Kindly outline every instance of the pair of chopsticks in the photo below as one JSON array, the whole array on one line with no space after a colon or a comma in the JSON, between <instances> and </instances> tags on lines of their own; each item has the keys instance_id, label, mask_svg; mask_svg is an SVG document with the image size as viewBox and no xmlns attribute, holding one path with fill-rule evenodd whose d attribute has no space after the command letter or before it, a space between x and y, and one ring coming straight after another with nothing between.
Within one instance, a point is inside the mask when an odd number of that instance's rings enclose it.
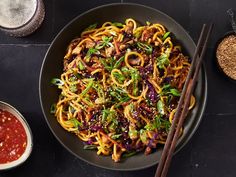
<instances>
[{"instance_id":1,"label":"pair of chopsticks","mask_svg":"<svg viewBox=\"0 0 236 177\"><path fill-rule=\"evenodd\" d=\"M156 171L155 177L166 177L175 148L180 134L180 130L182 127L185 118L188 112L188 109L191 97L193 91L198 78L199 71L201 67L202 63L206 50L210 34L212 30L213 25L207 26L209 25L204 24L200 35L194 55L192 61L191 67L186 80L185 83L177 108L177 110L174 116L170 130L162 153L161 158Z\"/></svg>"}]
</instances>

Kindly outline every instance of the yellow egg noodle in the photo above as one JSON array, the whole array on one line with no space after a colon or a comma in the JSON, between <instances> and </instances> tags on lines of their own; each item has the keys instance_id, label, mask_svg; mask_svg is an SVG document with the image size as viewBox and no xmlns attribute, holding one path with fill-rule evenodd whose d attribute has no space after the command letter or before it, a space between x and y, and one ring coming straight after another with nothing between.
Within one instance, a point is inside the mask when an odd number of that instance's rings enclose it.
<instances>
[{"instance_id":1,"label":"yellow egg noodle","mask_svg":"<svg viewBox=\"0 0 236 177\"><path fill-rule=\"evenodd\" d=\"M187 76L190 66L190 59L182 54L180 46L173 44L172 38L173 36L162 24L147 22L144 26L140 25L133 19L130 18L125 20L124 24L116 22L106 22L99 27L95 24L91 25L82 32L80 37L74 39L69 45L63 61L64 69L59 80L58 78L52 78L52 83L58 86L61 91L58 101L51 108L61 126L68 131L76 134L84 143L84 149L96 149L98 155L112 155L112 159L116 162L120 161L124 157L128 157L142 151L148 154L158 147L158 144L164 144L173 119L183 86ZM195 103L195 98L192 96L189 109L193 108Z\"/></svg>"}]
</instances>

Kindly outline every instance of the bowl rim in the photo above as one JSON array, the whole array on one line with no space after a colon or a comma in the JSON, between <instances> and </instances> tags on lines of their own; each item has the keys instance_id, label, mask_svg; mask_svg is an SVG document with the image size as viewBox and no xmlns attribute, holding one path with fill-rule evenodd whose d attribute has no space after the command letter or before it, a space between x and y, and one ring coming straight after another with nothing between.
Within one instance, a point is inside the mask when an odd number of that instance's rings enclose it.
<instances>
[{"instance_id":1,"label":"bowl rim","mask_svg":"<svg viewBox=\"0 0 236 177\"><path fill-rule=\"evenodd\" d=\"M81 157L64 144L54 131L52 127L51 127L46 115L45 111L43 107L43 104L41 92L41 86L42 74L44 69L44 65L46 61L46 59L54 43L63 32L63 31L76 21L77 21L77 19L95 10L111 6L115 6L119 5L123 6L128 5L142 7L150 10L155 11L165 16L175 23L182 31L184 31L186 36L191 40L194 45L195 48L197 46L196 45L192 38L180 24L170 16L163 12L159 10L149 6L137 3L131 3L127 2L129 3L111 3L98 6L90 9L78 15L71 20L63 27L62 28L54 38L49 47L44 57L41 67L40 71L39 84L39 89L40 103L43 114L49 128L53 134L63 147L69 151L72 154L81 160L91 165L105 169L109 170L118 171L136 171L146 169L158 164L158 162L156 162L146 165L142 167L136 167L127 169L125 168L117 168L107 167L97 164L86 159ZM203 84L205 89L204 90L204 98L202 101L202 105L199 109L199 117L193 129L190 133L186 139L177 150L175 150L174 154L175 154L181 150L189 141L195 133L201 122L206 107L208 90L207 77L205 66L203 62L201 69L203 79L204 77Z\"/></svg>"},{"instance_id":2,"label":"bowl rim","mask_svg":"<svg viewBox=\"0 0 236 177\"><path fill-rule=\"evenodd\" d=\"M0 164L0 171L3 170L9 170L17 167L23 164L30 156L32 152L33 146L33 135L30 127L28 123L24 117L16 108L9 104L3 101L0 101L0 109L5 110L3 107L2 109L1 106L7 108L6 110L6 111L10 112L7 109L8 109L12 111L11 113L19 120L23 127L26 133L27 137L27 145L25 150L23 154L18 159L5 164ZM14 113L14 114L12 113L13 111Z\"/></svg>"}]
</instances>

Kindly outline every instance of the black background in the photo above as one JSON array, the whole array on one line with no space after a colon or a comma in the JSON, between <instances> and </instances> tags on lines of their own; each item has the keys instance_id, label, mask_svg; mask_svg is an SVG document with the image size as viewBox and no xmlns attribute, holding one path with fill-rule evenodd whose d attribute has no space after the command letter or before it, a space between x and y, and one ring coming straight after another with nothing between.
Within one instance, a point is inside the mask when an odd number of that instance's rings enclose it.
<instances>
[{"instance_id":1,"label":"black background","mask_svg":"<svg viewBox=\"0 0 236 177\"><path fill-rule=\"evenodd\" d=\"M78 159L65 150L54 137L50 131L43 116L40 106L38 92L38 83L40 68L45 54L51 42L57 33L73 18L91 8L104 4L115 2L131 2L138 3L150 6L162 11L173 18L185 28L196 43L203 23L213 22L215 25L207 50L205 59L208 81L208 98L207 105L203 119L196 133L187 145L173 158L168 177L232 177L236 176L236 83L231 82L217 70L215 62L214 51L217 40L226 32L231 30L229 18L226 12L229 8L236 8L236 0L230 0L144 0L120 1L114 0L45 0L46 16L42 25L33 35L23 38L12 38L0 31L0 100L7 102L13 105L24 115L31 127L34 137L34 146L33 151L29 159L21 166L8 171L0 172L0 177L79 177L142 177L140 176L150 177L154 176L156 166L147 169L134 172L121 172L106 170L92 166Z\"/></svg>"}]
</instances>

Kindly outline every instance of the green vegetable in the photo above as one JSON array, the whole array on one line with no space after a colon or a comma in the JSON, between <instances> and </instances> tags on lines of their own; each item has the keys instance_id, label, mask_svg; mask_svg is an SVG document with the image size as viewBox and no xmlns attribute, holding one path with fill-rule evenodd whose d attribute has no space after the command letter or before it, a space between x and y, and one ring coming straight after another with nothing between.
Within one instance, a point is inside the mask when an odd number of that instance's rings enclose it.
<instances>
[{"instance_id":1,"label":"green vegetable","mask_svg":"<svg viewBox=\"0 0 236 177\"><path fill-rule=\"evenodd\" d=\"M152 22L146 21L147 26L149 26L151 23Z\"/></svg>"},{"instance_id":2,"label":"green vegetable","mask_svg":"<svg viewBox=\"0 0 236 177\"><path fill-rule=\"evenodd\" d=\"M123 83L125 80L126 79L124 75L117 72L113 72L113 76L117 79L119 83Z\"/></svg>"},{"instance_id":3,"label":"green vegetable","mask_svg":"<svg viewBox=\"0 0 236 177\"><path fill-rule=\"evenodd\" d=\"M151 131L155 129L160 129L162 122L161 121L161 117L158 115L156 115L153 121L145 126L144 128L149 131Z\"/></svg>"},{"instance_id":4,"label":"green vegetable","mask_svg":"<svg viewBox=\"0 0 236 177\"><path fill-rule=\"evenodd\" d=\"M75 82L77 79L78 78L74 75L72 75L71 77L70 75L69 81L71 82Z\"/></svg>"},{"instance_id":5,"label":"green vegetable","mask_svg":"<svg viewBox=\"0 0 236 177\"><path fill-rule=\"evenodd\" d=\"M172 85L169 84L167 84L163 86L162 89L161 95L165 95L172 94L174 96L180 96L181 94L178 90L170 86Z\"/></svg>"},{"instance_id":6,"label":"green vegetable","mask_svg":"<svg viewBox=\"0 0 236 177\"><path fill-rule=\"evenodd\" d=\"M151 54L153 49L152 46L144 43L138 42L137 45L140 49L142 49L148 53L146 54Z\"/></svg>"},{"instance_id":7,"label":"green vegetable","mask_svg":"<svg viewBox=\"0 0 236 177\"><path fill-rule=\"evenodd\" d=\"M77 85L70 85L69 89L71 92L75 92L79 89L77 89Z\"/></svg>"},{"instance_id":8,"label":"green vegetable","mask_svg":"<svg viewBox=\"0 0 236 177\"><path fill-rule=\"evenodd\" d=\"M56 110L56 105L57 104L53 103L50 108L50 112L51 114L55 114Z\"/></svg>"},{"instance_id":9,"label":"green vegetable","mask_svg":"<svg viewBox=\"0 0 236 177\"><path fill-rule=\"evenodd\" d=\"M88 150L93 150L97 149L97 146L95 145L84 145L83 149Z\"/></svg>"},{"instance_id":10,"label":"green vegetable","mask_svg":"<svg viewBox=\"0 0 236 177\"><path fill-rule=\"evenodd\" d=\"M116 63L115 63L113 68L115 69L120 67L121 64L124 60L124 56L122 56L119 60L118 59Z\"/></svg>"},{"instance_id":11,"label":"green vegetable","mask_svg":"<svg viewBox=\"0 0 236 177\"><path fill-rule=\"evenodd\" d=\"M101 43L96 46L95 48L100 50L101 49L106 46L108 47L110 47L108 46L113 47L113 43L112 45L111 41L113 38L113 36L107 37L108 36L103 36L102 39Z\"/></svg>"},{"instance_id":12,"label":"green vegetable","mask_svg":"<svg viewBox=\"0 0 236 177\"><path fill-rule=\"evenodd\" d=\"M136 96L137 96L139 90L138 86L138 82L140 78L139 72L135 69L134 69L132 70L131 71L131 78L133 81L133 95Z\"/></svg>"},{"instance_id":13,"label":"green vegetable","mask_svg":"<svg viewBox=\"0 0 236 177\"><path fill-rule=\"evenodd\" d=\"M113 22L112 25L119 27L123 27L123 24L118 22Z\"/></svg>"},{"instance_id":14,"label":"green vegetable","mask_svg":"<svg viewBox=\"0 0 236 177\"><path fill-rule=\"evenodd\" d=\"M108 109L104 109L103 111L102 109L102 123L106 123L105 122L108 124L112 122L113 123L115 124L113 126L118 124L117 120L116 119L116 111L112 110L112 111Z\"/></svg>"},{"instance_id":15,"label":"green vegetable","mask_svg":"<svg viewBox=\"0 0 236 177\"><path fill-rule=\"evenodd\" d=\"M128 102L130 99L131 98L127 96L122 98L121 98L119 103L117 104L116 104L115 108L117 108L122 104L125 102Z\"/></svg>"},{"instance_id":16,"label":"green vegetable","mask_svg":"<svg viewBox=\"0 0 236 177\"><path fill-rule=\"evenodd\" d=\"M100 54L99 50L95 48L89 48L89 50L87 52L86 57L89 58L92 56L90 55L96 54Z\"/></svg>"},{"instance_id":17,"label":"green vegetable","mask_svg":"<svg viewBox=\"0 0 236 177\"><path fill-rule=\"evenodd\" d=\"M162 127L163 125L165 129L167 132L168 132L171 126L171 124L168 120L162 119L160 119Z\"/></svg>"},{"instance_id":18,"label":"green vegetable","mask_svg":"<svg viewBox=\"0 0 236 177\"><path fill-rule=\"evenodd\" d=\"M121 134L114 134L116 135L112 135L111 138L113 139L117 139L121 136L123 135Z\"/></svg>"},{"instance_id":19,"label":"green vegetable","mask_svg":"<svg viewBox=\"0 0 236 177\"><path fill-rule=\"evenodd\" d=\"M146 125L145 126L144 128L149 131L151 131L155 129L156 127L154 123L156 122L152 123L150 123Z\"/></svg>"},{"instance_id":20,"label":"green vegetable","mask_svg":"<svg viewBox=\"0 0 236 177\"><path fill-rule=\"evenodd\" d=\"M105 69L111 72L113 68L106 63L105 59L103 59L101 58L100 60L103 65Z\"/></svg>"},{"instance_id":21,"label":"green vegetable","mask_svg":"<svg viewBox=\"0 0 236 177\"><path fill-rule=\"evenodd\" d=\"M144 143L146 143L147 139L147 135L145 130L143 129L141 129L140 132L140 140Z\"/></svg>"},{"instance_id":22,"label":"green vegetable","mask_svg":"<svg viewBox=\"0 0 236 177\"><path fill-rule=\"evenodd\" d=\"M164 104L160 99L157 103L157 106L158 112L162 115L166 114L165 113Z\"/></svg>"},{"instance_id":23,"label":"green vegetable","mask_svg":"<svg viewBox=\"0 0 236 177\"><path fill-rule=\"evenodd\" d=\"M160 129L162 124L162 119L160 115L156 115L154 119L155 123L155 127L158 129Z\"/></svg>"},{"instance_id":24,"label":"green vegetable","mask_svg":"<svg viewBox=\"0 0 236 177\"><path fill-rule=\"evenodd\" d=\"M118 107L123 103L129 101L130 99L127 94L126 91L121 88L117 87L114 87L113 89L109 91L109 93L112 97L117 99L117 100L121 102L117 103L115 107L117 108Z\"/></svg>"},{"instance_id":25,"label":"green vegetable","mask_svg":"<svg viewBox=\"0 0 236 177\"><path fill-rule=\"evenodd\" d=\"M64 85L64 82L61 80L57 78L53 78L51 81L51 83L55 85L60 86Z\"/></svg>"},{"instance_id":26,"label":"green vegetable","mask_svg":"<svg viewBox=\"0 0 236 177\"><path fill-rule=\"evenodd\" d=\"M170 32L166 32L163 36L163 40L165 40L170 34Z\"/></svg>"},{"instance_id":27,"label":"green vegetable","mask_svg":"<svg viewBox=\"0 0 236 177\"><path fill-rule=\"evenodd\" d=\"M97 23L95 23L87 27L84 31L88 31L96 28L97 27Z\"/></svg>"},{"instance_id":28,"label":"green vegetable","mask_svg":"<svg viewBox=\"0 0 236 177\"><path fill-rule=\"evenodd\" d=\"M169 56L167 54L163 53L164 54L160 54L162 55L158 57L157 60L157 66L161 69L163 69L165 65L166 66L169 65L170 61L169 60Z\"/></svg>"},{"instance_id":29,"label":"green vegetable","mask_svg":"<svg viewBox=\"0 0 236 177\"><path fill-rule=\"evenodd\" d=\"M127 67L122 67L121 70L122 72L127 73L130 71Z\"/></svg>"},{"instance_id":30,"label":"green vegetable","mask_svg":"<svg viewBox=\"0 0 236 177\"><path fill-rule=\"evenodd\" d=\"M128 133L130 138L132 139L136 139L138 136L138 131L136 129L132 128L131 128Z\"/></svg>"},{"instance_id":31,"label":"green vegetable","mask_svg":"<svg viewBox=\"0 0 236 177\"><path fill-rule=\"evenodd\" d=\"M171 85L169 84L167 84L163 86L162 89L163 90L167 90L171 88Z\"/></svg>"},{"instance_id":32,"label":"green vegetable","mask_svg":"<svg viewBox=\"0 0 236 177\"><path fill-rule=\"evenodd\" d=\"M80 61L78 62L78 66L81 71L85 69L85 68L84 64Z\"/></svg>"},{"instance_id":33,"label":"green vegetable","mask_svg":"<svg viewBox=\"0 0 236 177\"><path fill-rule=\"evenodd\" d=\"M133 152L125 153L121 156L124 158L127 158L132 156L136 154L138 152L134 151Z\"/></svg>"},{"instance_id":34,"label":"green vegetable","mask_svg":"<svg viewBox=\"0 0 236 177\"><path fill-rule=\"evenodd\" d=\"M71 118L73 119L69 119L69 120L65 122L70 123L72 123L74 127L79 128L77 127L82 127L82 123L77 120L76 118Z\"/></svg>"},{"instance_id":35,"label":"green vegetable","mask_svg":"<svg viewBox=\"0 0 236 177\"><path fill-rule=\"evenodd\" d=\"M87 85L87 87L82 91L81 95L84 96L89 90L89 89L93 86L94 82L92 78Z\"/></svg>"},{"instance_id":36,"label":"green vegetable","mask_svg":"<svg viewBox=\"0 0 236 177\"><path fill-rule=\"evenodd\" d=\"M149 131L155 130L156 129L160 130L161 127L164 127L166 131L169 131L169 127L170 129L171 123L169 121L162 118L161 117L160 115L156 115L154 119L151 123L146 125L144 128Z\"/></svg>"},{"instance_id":37,"label":"green vegetable","mask_svg":"<svg viewBox=\"0 0 236 177\"><path fill-rule=\"evenodd\" d=\"M170 93L175 96L180 96L181 95L179 91L176 89L170 89Z\"/></svg>"}]
</instances>

